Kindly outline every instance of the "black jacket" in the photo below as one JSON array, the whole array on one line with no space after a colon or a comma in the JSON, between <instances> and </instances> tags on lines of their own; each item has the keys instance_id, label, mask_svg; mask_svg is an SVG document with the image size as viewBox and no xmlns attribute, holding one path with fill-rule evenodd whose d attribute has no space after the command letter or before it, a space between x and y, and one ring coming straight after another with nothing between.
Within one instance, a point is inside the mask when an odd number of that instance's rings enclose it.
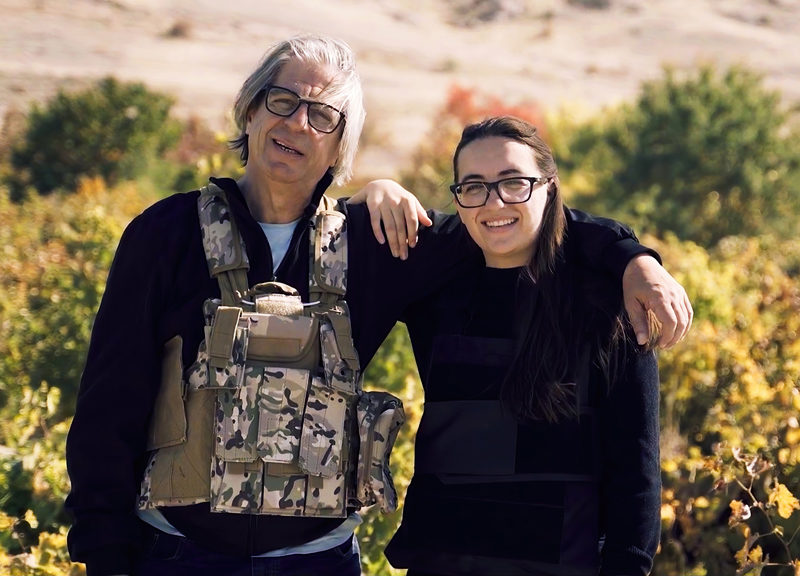
<instances>
[{"instance_id":1,"label":"black jacket","mask_svg":"<svg viewBox=\"0 0 800 576\"><path fill-rule=\"evenodd\" d=\"M519 280L519 269L490 269L458 275L436 295L414 305L405 316L425 393L425 409L415 441L415 472L404 501L402 524L385 552L393 566L448 575L643 576L650 571L660 534L659 389L655 355L640 351L630 337L614 349L610 384L600 367L599 352L606 349L616 316L621 312L621 292L614 282L576 262L557 267L561 278L555 285L564 304L543 301L539 285ZM575 382L579 417L551 424L541 420L518 420L501 400L501 390L521 340L522 318L543 314L545 306L562 310L557 327L546 335L551 342L564 343L572 351L570 372L565 382Z\"/></svg>"},{"instance_id":2,"label":"black jacket","mask_svg":"<svg viewBox=\"0 0 800 576\"><path fill-rule=\"evenodd\" d=\"M183 336L183 366L191 365L203 335L202 302L219 294L218 283L209 277L202 244L196 205L198 191L174 195L154 204L131 222L121 238L94 325L90 347L67 444L67 462L72 488L65 505L75 519L67 539L72 559L87 563L90 576L126 572L138 550L139 522L134 513L135 500L147 455L144 450L147 425L157 391L163 344L175 335ZM434 226L420 234L420 243L405 262L392 258L387 245L378 245L372 234L366 207L339 205L348 215L348 301L351 313L354 342L365 367L404 309L438 289L455 271L482 266L482 257L456 217L433 213ZM162 509L173 526L202 545L229 554L257 554L282 547L303 544L332 530L342 520L209 513L208 504ZM259 224L253 219L234 180L213 180L228 192L229 201L247 249L251 267L248 275L250 284L276 279L296 287L308 298L308 220L330 179L324 178L298 226L279 270L273 271L270 250ZM603 265L619 279L629 258L644 251L629 230L613 221L599 221L581 213L572 213L570 231L586 249L586 259Z\"/></svg>"}]
</instances>

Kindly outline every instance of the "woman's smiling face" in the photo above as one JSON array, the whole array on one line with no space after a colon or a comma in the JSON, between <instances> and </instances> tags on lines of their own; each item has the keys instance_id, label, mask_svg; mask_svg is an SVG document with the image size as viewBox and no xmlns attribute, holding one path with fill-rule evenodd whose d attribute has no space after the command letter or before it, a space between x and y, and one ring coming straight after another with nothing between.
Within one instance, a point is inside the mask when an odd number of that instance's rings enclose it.
<instances>
[{"instance_id":1,"label":"woman's smiling face","mask_svg":"<svg viewBox=\"0 0 800 576\"><path fill-rule=\"evenodd\" d=\"M548 200L547 187L548 179L535 184L530 199L524 203L504 204L496 190L492 190L485 205L474 208L457 207L458 212L470 235L483 252L487 267L504 268L526 266L530 261L541 226L544 210ZM533 149L527 145L509 138L492 136L475 140L461 149L457 159L458 172L457 177L459 183L474 181L492 182L513 176L541 177L542 173L536 164Z\"/></svg>"}]
</instances>

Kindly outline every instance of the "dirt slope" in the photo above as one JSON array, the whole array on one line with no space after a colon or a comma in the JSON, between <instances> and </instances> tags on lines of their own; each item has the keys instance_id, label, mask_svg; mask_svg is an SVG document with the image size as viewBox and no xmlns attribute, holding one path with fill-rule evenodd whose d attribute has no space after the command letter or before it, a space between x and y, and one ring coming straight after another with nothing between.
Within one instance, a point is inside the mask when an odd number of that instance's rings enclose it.
<instances>
[{"instance_id":1,"label":"dirt slope","mask_svg":"<svg viewBox=\"0 0 800 576\"><path fill-rule=\"evenodd\" d=\"M111 73L124 80L138 80L177 96L179 115L199 115L215 128L225 129L230 104L241 82L271 42L299 32L327 32L347 40L357 52L367 97L370 130L380 144L365 150L356 169L362 175L388 175L403 165L414 146L425 134L451 83L461 83L514 100L537 99L550 108L564 104L591 110L634 96L641 80L658 76L663 62L686 68L699 62L744 63L764 73L768 86L780 89L788 101L800 102L800 0L611 0L607 9L589 9L561 0L295 0L227 0L0 0L0 116L10 108L25 108L31 100L43 100L61 86L77 85ZM483 6L500 6L504 18L471 26L458 25L464 14L479 15Z\"/></svg>"}]
</instances>

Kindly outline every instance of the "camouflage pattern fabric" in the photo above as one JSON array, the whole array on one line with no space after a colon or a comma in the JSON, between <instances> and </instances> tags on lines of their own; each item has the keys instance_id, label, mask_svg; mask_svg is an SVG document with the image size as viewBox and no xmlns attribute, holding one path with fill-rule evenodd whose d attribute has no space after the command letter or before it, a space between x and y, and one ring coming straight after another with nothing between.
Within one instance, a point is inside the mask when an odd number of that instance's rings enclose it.
<instances>
[{"instance_id":1,"label":"camouflage pattern fabric","mask_svg":"<svg viewBox=\"0 0 800 576\"><path fill-rule=\"evenodd\" d=\"M263 503L260 511L265 514L288 516L304 516L307 485L307 477L302 474L293 474L286 476L271 475L267 473L265 477L263 493Z\"/></svg>"},{"instance_id":2,"label":"camouflage pattern fabric","mask_svg":"<svg viewBox=\"0 0 800 576\"><path fill-rule=\"evenodd\" d=\"M259 423L257 451L258 457L267 462L284 463L297 462L299 451L304 408L310 379L310 370L285 368L265 368L262 373L262 379L258 401L260 418Z\"/></svg>"},{"instance_id":3,"label":"camouflage pattern fabric","mask_svg":"<svg viewBox=\"0 0 800 576\"><path fill-rule=\"evenodd\" d=\"M257 513L261 505L263 486L263 464L259 461L247 463L241 462L226 462L215 456L212 460L211 493L210 503L212 511L217 512L240 513Z\"/></svg>"},{"instance_id":4,"label":"camouflage pattern fabric","mask_svg":"<svg viewBox=\"0 0 800 576\"><path fill-rule=\"evenodd\" d=\"M197 391L197 390L209 388L209 376L208 357L206 343L205 339L200 343L196 360L192 364L186 371L186 379L189 385L190 390Z\"/></svg>"},{"instance_id":5,"label":"camouflage pattern fabric","mask_svg":"<svg viewBox=\"0 0 800 576\"><path fill-rule=\"evenodd\" d=\"M151 476L155 461L158 455L158 451L154 451L150 456L144 472L143 478L141 482L140 489L137 499L137 508L141 510L151 509L155 508L155 504L152 502L151 495Z\"/></svg>"},{"instance_id":6,"label":"camouflage pattern fabric","mask_svg":"<svg viewBox=\"0 0 800 576\"><path fill-rule=\"evenodd\" d=\"M346 517L346 509L347 495L345 474L338 473L329 478L313 476L308 476L308 485L304 516L339 517Z\"/></svg>"},{"instance_id":7,"label":"camouflage pattern fabric","mask_svg":"<svg viewBox=\"0 0 800 576\"><path fill-rule=\"evenodd\" d=\"M346 293L347 268L347 248L346 219L343 213L337 212L319 212L317 216L315 237L310 244L310 284L312 292L317 291L343 295ZM315 257L319 253L319 258Z\"/></svg>"},{"instance_id":8,"label":"camouflage pattern fabric","mask_svg":"<svg viewBox=\"0 0 800 576\"><path fill-rule=\"evenodd\" d=\"M391 513L397 509L397 494L393 482L389 465L389 457L398 432L405 419L401 399L387 393L370 391L363 394L359 400L357 408L360 442L357 471L357 497L365 507L378 503L384 513Z\"/></svg>"},{"instance_id":9,"label":"camouflage pattern fabric","mask_svg":"<svg viewBox=\"0 0 800 576\"><path fill-rule=\"evenodd\" d=\"M203 311L206 329L207 327L206 339L208 339L210 335L210 329L216 316L217 309L223 304L219 298L205 300L203 306Z\"/></svg>"},{"instance_id":10,"label":"camouflage pattern fabric","mask_svg":"<svg viewBox=\"0 0 800 576\"><path fill-rule=\"evenodd\" d=\"M243 385L245 374L245 362L246 358L250 327L250 317L242 316L236 329L233 340L231 351L231 355L223 367L210 367L210 378L209 387L218 388L239 388Z\"/></svg>"},{"instance_id":11,"label":"camouflage pattern fabric","mask_svg":"<svg viewBox=\"0 0 800 576\"><path fill-rule=\"evenodd\" d=\"M235 232L229 207L223 195L213 194L214 190L209 190L205 188L199 200L199 216L203 242L210 274L213 276L221 271L239 267L249 268L249 263L243 239Z\"/></svg>"},{"instance_id":12,"label":"camouflage pattern fabric","mask_svg":"<svg viewBox=\"0 0 800 576\"><path fill-rule=\"evenodd\" d=\"M263 369L255 367L248 367L244 386L230 390L225 388L217 393L215 416L215 455L226 462L253 462L256 458L256 445L258 440L259 424L259 404L258 399Z\"/></svg>"},{"instance_id":13,"label":"camouflage pattern fabric","mask_svg":"<svg viewBox=\"0 0 800 576\"><path fill-rule=\"evenodd\" d=\"M301 468L310 475L330 478L341 471L342 453L344 442L344 424L350 396L328 386L321 379L314 377L310 387L304 416L298 461Z\"/></svg>"},{"instance_id":14,"label":"camouflage pattern fabric","mask_svg":"<svg viewBox=\"0 0 800 576\"><path fill-rule=\"evenodd\" d=\"M324 375L326 384L344 392L355 393L356 381L355 376L342 356L339 347L333 325L327 317L323 316L320 321L320 340Z\"/></svg>"}]
</instances>

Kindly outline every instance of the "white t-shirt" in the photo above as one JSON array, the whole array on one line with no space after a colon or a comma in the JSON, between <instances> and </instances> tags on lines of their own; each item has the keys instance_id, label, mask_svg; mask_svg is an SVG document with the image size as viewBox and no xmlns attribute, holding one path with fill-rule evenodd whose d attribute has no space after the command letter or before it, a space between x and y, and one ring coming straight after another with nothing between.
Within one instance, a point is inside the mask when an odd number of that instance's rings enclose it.
<instances>
[{"instance_id":1,"label":"white t-shirt","mask_svg":"<svg viewBox=\"0 0 800 576\"><path fill-rule=\"evenodd\" d=\"M271 250L273 262L273 271L277 270L285 256L289 246L296 225L299 221L299 219L289 223L281 224L259 223L267 238Z\"/></svg>"}]
</instances>

